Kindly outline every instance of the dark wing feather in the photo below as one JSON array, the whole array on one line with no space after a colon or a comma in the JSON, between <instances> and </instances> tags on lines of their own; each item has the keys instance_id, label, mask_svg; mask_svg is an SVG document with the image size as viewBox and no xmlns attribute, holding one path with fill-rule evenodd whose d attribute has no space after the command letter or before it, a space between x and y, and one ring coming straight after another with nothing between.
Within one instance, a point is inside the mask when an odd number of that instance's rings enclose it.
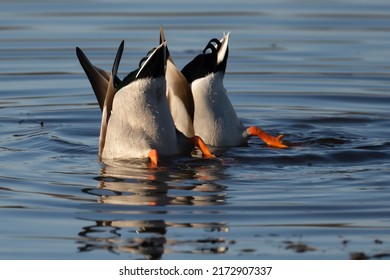
<instances>
[{"instance_id":1,"label":"dark wing feather","mask_svg":"<svg viewBox=\"0 0 390 280\"><path fill-rule=\"evenodd\" d=\"M109 74L105 71L93 65L92 64L80 48L76 47L76 53L80 63L86 74L90 82L99 104L101 110L103 110L104 101L105 99L109 81Z\"/></svg>"}]
</instances>

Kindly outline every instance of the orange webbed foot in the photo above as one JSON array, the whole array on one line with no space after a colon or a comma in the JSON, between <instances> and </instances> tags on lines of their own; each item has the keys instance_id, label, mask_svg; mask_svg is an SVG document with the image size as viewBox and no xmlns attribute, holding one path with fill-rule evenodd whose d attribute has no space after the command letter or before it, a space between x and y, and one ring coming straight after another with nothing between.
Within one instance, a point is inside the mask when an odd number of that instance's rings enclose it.
<instances>
[{"instance_id":1,"label":"orange webbed foot","mask_svg":"<svg viewBox=\"0 0 390 280\"><path fill-rule=\"evenodd\" d=\"M191 138L191 139L195 146L199 148L201 150L203 157L208 158L215 158L215 155L212 154L205 143L204 142L199 136L195 136Z\"/></svg>"},{"instance_id":2,"label":"orange webbed foot","mask_svg":"<svg viewBox=\"0 0 390 280\"><path fill-rule=\"evenodd\" d=\"M158 164L158 154L156 149L153 149L149 152L148 157L150 159L149 168L157 168Z\"/></svg>"},{"instance_id":3,"label":"orange webbed foot","mask_svg":"<svg viewBox=\"0 0 390 280\"><path fill-rule=\"evenodd\" d=\"M278 135L280 136L275 137L267 133L258 127L252 126L247 129L249 135L258 137L262 140L269 146L271 147L283 149L284 148L288 148L288 146L282 143L282 141L283 135Z\"/></svg>"}]
</instances>

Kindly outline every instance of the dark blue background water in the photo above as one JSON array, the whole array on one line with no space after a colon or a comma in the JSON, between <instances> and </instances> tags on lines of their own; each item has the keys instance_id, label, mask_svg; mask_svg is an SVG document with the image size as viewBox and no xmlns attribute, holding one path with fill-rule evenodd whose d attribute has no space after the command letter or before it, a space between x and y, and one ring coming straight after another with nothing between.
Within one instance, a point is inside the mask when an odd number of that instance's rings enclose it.
<instances>
[{"instance_id":1,"label":"dark blue background water","mask_svg":"<svg viewBox=\"0 0 390 280\"><path fill-rule=\"evenodd\" d=\"M213 1L182 2L177 0L134 3L130 1L51 1L0 1L0 259L290 259L350 259L360 252L363 257L389 259L390 249L390 21L390 3L386 0L364 1ZM274 134L283 133L293 147L286 150L270 149L254 138L248 146L214 151L221 160L205 160L194 158L177 158L163 162L157 170L148 169L144 162L119 162L105 167L97 159L100 113L94 94L75 56L75 47L80 46L97 66L109 70L119 42L125 38L125 52L120 70L122 75L136 68L139 60L157 44L160 24L164 26L171 53L180 69L202 50L209 39L231 31L230 52L225 84L238 115L246 125L256 125Z\"/></svg>"}]
</instances>

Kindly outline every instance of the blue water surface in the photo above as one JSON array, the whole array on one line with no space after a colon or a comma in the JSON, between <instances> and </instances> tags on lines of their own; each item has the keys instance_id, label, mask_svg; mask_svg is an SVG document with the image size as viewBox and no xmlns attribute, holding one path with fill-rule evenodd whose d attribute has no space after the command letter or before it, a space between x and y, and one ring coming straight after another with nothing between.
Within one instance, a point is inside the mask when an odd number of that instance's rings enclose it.
<instances>
[{"instance_id":1,"label":"blue water surface","mask_svg":"<svg viewBox=\"0 0 390 280\"><path fill-rule=\"evenodd\" d=\"M362 1L358 0L314 1L279 0L275 1L198 1L187 3L178 0L137 2L80 0L76 1L0 1L0 259L348 259L355 258L390 259L390 2L386 0ZM201 52L210 39L231 31L228 63L225 84L237 113L245 125L256 125L273 134L284 134L291 148L283 150L269 148L257 139L252 139L248 146L213 150L219 159L205 160L198 157L164 159L158 169L150 169L145 161L100 163L97 156L100 121L100 109L87 79L75 56L75 46L81 47L95 64L104 69L110 69L118 45L123 38L126 43L120 71L122 77L137 67L140 59L158 43L160 25L164 26L170 51L180 69Z\"/></svg>"}]
</instances>

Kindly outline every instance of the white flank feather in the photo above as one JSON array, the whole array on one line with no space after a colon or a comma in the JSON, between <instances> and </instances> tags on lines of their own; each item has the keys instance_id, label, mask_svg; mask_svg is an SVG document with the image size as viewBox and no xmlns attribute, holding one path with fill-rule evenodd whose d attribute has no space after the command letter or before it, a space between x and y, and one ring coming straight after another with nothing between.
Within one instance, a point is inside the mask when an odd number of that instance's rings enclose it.
<instances>
[{"instance_id":1,"label":"white flank feather","mask_svg":"<svg viewBox=\"0 0 390 280\"><path fill-rule=\"evenodd\" d=\"M203 78L198 79L193 82L191 86L194 98L195 108L194 123L195 133L203 139L208 144L214 146L236 146L244 144L246 140L243 136L244 128L239 120L233 107L226 93L226 90L223 85L223 79L224 73L220 72L212 73Z\"/></svg>"},{"instance_id":2,"label":"white flank feather","mask_svg":"<svg viewBox=\"0 0 390 280\"><path fill-rule=\"evenodd\" d=\"M118 159L147 158L151 149L157 149L158 153L162 155L173 155L178 153L176 133L165 95L166 91L166 86L164 77L154 79L139 79L131 83L118 91L115 96L113 104L111 116L107 128L106 141L102 157L108 159Z\"/></svg>"}]
</instances>

